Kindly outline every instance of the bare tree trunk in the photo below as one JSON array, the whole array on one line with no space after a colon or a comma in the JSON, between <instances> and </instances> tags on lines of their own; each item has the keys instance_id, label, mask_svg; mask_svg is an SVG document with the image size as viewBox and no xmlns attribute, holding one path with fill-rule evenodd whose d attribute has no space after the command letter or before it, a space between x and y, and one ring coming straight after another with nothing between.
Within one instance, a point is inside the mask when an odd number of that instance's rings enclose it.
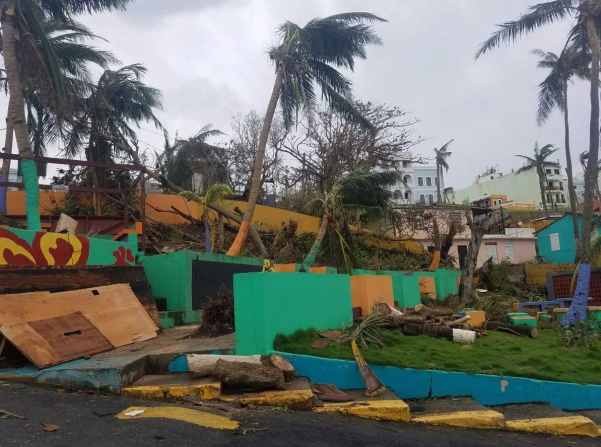
<instances>
[{"instance_id":1,"label":"bare tree trunk","mask_svg":"<svg viewBox=\"0 0 601 447\"><path fill-rule=\"evenodd\" d=\"M566 167L568 182L569 196L572 218L574 231L575 251L575 263L579 263L580 253L580 241L578 219L578 213L576 197L576 193L574 189L573 178L573 172L571 155L568 104L568 83L567 79L564 79L564 117L565 139Z\"/></svg>"},{"instance_id":2,"label":"bare tree trunk","mask_svg":"<svg viewBox=\"0 0 601 447\"><path fill-rule=\"evenodd\" d=\"M469 212L467 215L468 225L471 231L471 238L468 247L468 252L466 258L466 263L462 273L459 290L459 294L464 302L469 302L471 298L472 286L474 274L476 269L478 256L484 234L494 220L494 213L474 217L473 219Z\"/></svg>"},{"instance_id":3,"label":"bare tree trunk","mask_svg":"<svg viewBox=\"0 0 601 447\"><path fill-rule=\"evenodd\" d=\"M539 186L540 190L543 209L544 210L546 215L548 216L549 214L547 207L547 205L545 193L546 187L545 189L544 181L542 177L540 172L538 172L539 182Z\"/></svg>"},{"instance_id":4,"label":"bare tree trunk","mask_svg":"<svg viewBox=\"0 0 601 447\"><path fill-rule=\"evenodd\" d=\"M260 136L259 143L254 165L252 177L252 185L248 200L247 206L236 238L226 255L235 256L240 256L248 234L249 228L252 224L252 219L254 211L258 198L261 182L261 176L263 169L263 163L267 144L270 131L277 105L282 82L284 74L282 67L279 67L277 72L275 81L271 96L265 116L263 125Z\"/></svg>"},{"instance_id":5,"label":"bare tree trunk","mask_svg":"<svg viewBox=\"0 0 601 447\"><path fill-rule=\"evenodd\" d=\"M204 227L205 233L205 252L210 253L212 252L211 240L211 236L210 223L208 218L205 213L202 219Z\"/></svg>"},{"instance_id":6,"label":"bare tree trunk","mask_svg":"<svg viewBox=\"0 0 601 447\"><path fill-rule=\"evenodd\" d=\"M320 227L313 245L310 251L305 258L303 262L307 266L311 267L314 263L318 254L329 224L329 213L326 208L326 210L324 213Z\"/></svg>"},{"instance_id":7,"label":"bare tree trunk","mask_svg":"<svg viewBox=\"0 0 601 447\"><path fill-rule=\"evenodd\" d=\"M436 164L437 175L436 179L437 187L437 203L442 203L441 186L441 178L440 173L442 169L441 168L438 162Z\"/></svg>"},{"instance_id":8,"label":"bare tree trunk","mask_svg":"<svg viewBox=\"0 0 601 447\"><path fill-rule=\"evenodd\" d=\"M224 221L222 213L218 213L218 232L217 249L218 251L222 251L224 246L224 240L225 236L224 231Z\"/></svg>"},{"instance_id":9,"label":"bare tree trunk","mask_svg":"<svg viewBox=\"0 0 601 447\"><path fill-rule=\"evenodd\" d=\"M10 114L11 105L11 101L9 97L9 103L6 120L6 132L4 149L3 150L4 154L12 154L13 138L13 121ZM7 187L0 186L0 215L7 215ZM11 160L7 159L3 159L0 174L0 181L8 181L10 170L10 166Z\"/></svg>"},{"instance_id":10,"label":"bare tree trunk","mask_svg":"<svg viewBox=\"0 0 601 447\"><path fill-rule=\"evenodd\" d=\"M591 107L590 130L590 143L587 167L585 174L585 182L582 231L581 263L590 263L590 245L588 242L592 229L593 199L595 184L597 181L597 170L599 143L599 64L601 56L601 49L598 38L598 32L593 11L596 11L596 1L589 0L590 11L586 22L587 34L591 51L591 86L590 95Z\"/></svg>"},{"instance_id":11,"label":"bare tree trunk","mask_svg":"<svg viewBox=\"0 0 601 447\"><path fill-rule=\"evenodd\" d=\"M25 112L25 105L19 70L19 63L15 46L16 38L13 20L15 12L13 7L3 9L1 21L3 34L2 48L6 75L11 97L9 113L13 120L14 131L19 151L21 166L26 192L26 205L28 229L37 231L41 230L41 224L39 212L39 202L40 198L37 172L27 130ZM7 1L0 3L2 7L7 6Z\"/></svg>"}]
</instances>

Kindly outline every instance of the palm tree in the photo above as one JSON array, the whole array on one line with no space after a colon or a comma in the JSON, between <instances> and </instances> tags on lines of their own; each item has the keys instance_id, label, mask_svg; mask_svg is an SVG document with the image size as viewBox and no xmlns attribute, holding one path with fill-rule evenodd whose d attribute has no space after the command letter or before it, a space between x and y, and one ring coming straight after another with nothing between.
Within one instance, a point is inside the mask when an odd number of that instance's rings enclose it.
<instances>
[{"instance_id":1,"label":"palm tree","mask_svg":"<svg viewBox=\"0 0 601 447\"><path fill-rule=\"evenodd\" d=\"M117 9L123 9L131 0L72 0L68 1L56 0L1 0L0 4L2 33L2 50L7 80L11 97L9 103L10 109L8 115L12 121L15 136L17 143L26 191L26 204L28 229L41 230L41 224L39 214L39 187L36 167L26 125L24 90L20 74L28 69L24 62L19 50L25 46L38 47L34 40L39 37L42 43L39 57L44 61L45 71L49 84L53 86L57 108L63 106L64 96L64 86L56 54L52 50L47 38L40 31L44 20L51 19L68 23L73 15Z\"/></svg>"},{"instance_id":2,"label":"palm tree","mask_svg":"<svg viewBox=\"0 0 601 447\"><path fill-rule=\"evenodd\" d=\"M68 156L74 156L84 148L87 160L92 161L111 162L113 154L118 149L109 137L133 141L137 141L137 135L132 126L137 126L143 122L152 122L157 129L162 129L162 125L154 113L154 109L162 109L161 99L161 93L158 89L148 86L141 80L147 70L142 64L132 64L116 70L105 70L94 87L90 95L82 100L82 105L72 123L65 151ZM91 172L89 183L96 187L105 185L106 170L95 168Z\"/></svg>"},{"instance_id":3,"label":"palm tree","mask_svg":"<svg viewBox=\"0 0 601 447\"><path fill-rule=\"evenodd\" d=\"M215 183L208 188L204 196L202 197L192 192L186 191L179 194L187 199L198 203L203 206L203 210L202 219L205 231L206 253L212 253L211 235L210 222L209 217L210 211L209 204L216 204L221 205L222 200L227 197L233 195L233 192L228 185L221 183Z\"/></svg>"},{"instance_id":4,"label":"palm tree","mask_svg":"<svg viewBox=\"0 0 601 447\"><path fill-rule=\"evenodd\" d=\"M516 20L504 23L499 28L490 38L481 45L476 54L476 58L497 47L503 42L508 43L545 25L551 24L567 18L573 19L571 28L567 37L569 45L573 45L591 54L591 70L590 91L591 111L589 133L589 154L590 160L585 175L585 188L582 225L582 234L589 236L592 232L594 186L597 176L597 164L599 157L599 65L601 58L601 47L598 35L601 16L601 0L553 0L537 4L529 7L526 13ZM568 316L564 317L563 324L572 324L576 321L576 312L579 312L577 319L582 320L586 317L576 309L586 308L589 289L589 280L591 255L590 244L582 244L580 256L581 264L578 274L578 282L572 307Z\"/></svg>"},{"instance_id":5,"label":"palm tree","mask_svg":"<svg viewBox=\"0 0 601 447\"><path fill-rule=\"evenodd\" d=\"M111 53L99 50L84 43L97 37L82 25L75 22L64 23L46 19L41 25L41 36L34 36L35 46L29 45L21 48L21 57L28 69L21 73L24 97L27 109L27 126L30 139L33 143L33 156L45 156L46 145L54 143L60 136L61 130L60 122L71 108L67 105L59 110L56 106L54 88L50 85L43 60L38 56L43 50L43 40L47 41L58 62L64 90L66 104L72 104L83 93L89 91L90 74L89 65L93 64L103 68L118 61ZM4 153L8 154L12 153L13 140L12 121L7 114L7 128ZM0 187L0 214L6 214L6 187ZM10 160L4 159L0 171L0 179L7 179L10 167ZM38 175L45 175L45 165L38 163Z\"/></svg>"},{"instance_id":6,"label":"palm tree","mask_svg":"<svg viewBox=\"0 0 601 447\"><path fill-rule=\"evenodd\" d=\"M205 141L210 137L224 135L220 130L213 129L209 123L203 127L196 135L187 139L180 139L177 135L172 145L169 135L165 131L165 148L159 159L160 163L164 168L167 178L182 189L193 190L192 179L194 173L202 173L204 183L207 188L214 183L227 181L227 170L223 163L224 149L209 144Z\"/></svg>"},{"instance_id":7,"label":"palm tree","mask_svg":"<svg viewBox=\"0 0 601 447\"><path fill-rule=\"evenodd\" d=\"M322 198L316 199L309 205L317 205L322 215L320 228L311 249L305 258L303 263L309 267L313 265L329 226L332 225L335 232L339 238L343 239L342 234L352 234L348 228L347 210L360 210L372 218L380 218L386 215L390 210L389 201L392 195L388 187L395 185L400 179L400 174L396 172L367 173L360 171L356 171L335 182L329 191L324 193ZM341 240L342 251L345 253L346 241Z\"/></svg>"},{"instance_id":8,"label":"palm tree","mask_svg":"<svg viewBox=\"0 0 601 447\"><path fill-rule=\"evenodd\" d=\"M381 41L369 24L386 21L370 13L353 12L310 20L303 28L291 22L287 22L279 27L278 32L280 39L278 45L270 49L269 54L275 66L275 81L260 134L259 143L252 174L252 183L246 210L236 238L226 254L234 256L240 255L247 236L260 190L263 163L270 130L278 102L281 106L284 125L288 130L301 110L311 111L316 102L315 83L321 88L322 96L335 111L369 129L373 126L364 118L354 105L351 97L352 87L351 81L339 72L336 67L354 70L355 58L366 59L366 44L381 45Z\"/></svg>"},{"instance_id":9,"label":"palm tree","mask_svg":"<svg viewBox=\"0 0 601 447\"><path fill-rule=\"evenodd\" d=\"M554 148L552 144L548 144L539 149L537 141L534 147L534 157L523 155L515 155L526 160L525 165L518 170L517 174L531 170L535 170L538 176L542 203L544 211L548 214L546 197L545 196L547 181L547 177L545 168L550 167L557 167L560 165L556 162L549 161L546 159L559 149ZM551 197L551 205L553 205L552 196Z\"/></svg>"},{"instance_id":10,"label":"palm tree","mask_svg":"<svg viewBox=\"0 0 601 447\"><path fill-rule=\"evenodd\" d=\"M565 148L566 156L566 168L568 179L569 196L574 230L575 246L575 262L579 262L580 250L580 242L576 193L574 189L572 160L570 146L570 136L568 106L568 86L574 76L584 80L590 80L590 71L588 67L590 56L577 47L568 47L558 56L551 52L546 52L538 49L531 52L539 57L538 67L551 70L544 81L539 84L538 107L536 117L538 125L542 126L556 107L563 111L564 119Z\"/></svg>"},{"instance_id":11,"label":"palm tree","mask_svg":"<svg viewBox=\"0 0 601 447\"><path fill-rule=\"evenodd\" d=\"M448 147L454 140L452 139L443 145L440 149L434 147L437 176L437 180L436 178L437 188L437 203L443 203L442 197L443 179L443 169L448 172L449 166L447 162L447 157L448 159L451 155L453 153L448 151Z\"/></svg>"}]
</instances>

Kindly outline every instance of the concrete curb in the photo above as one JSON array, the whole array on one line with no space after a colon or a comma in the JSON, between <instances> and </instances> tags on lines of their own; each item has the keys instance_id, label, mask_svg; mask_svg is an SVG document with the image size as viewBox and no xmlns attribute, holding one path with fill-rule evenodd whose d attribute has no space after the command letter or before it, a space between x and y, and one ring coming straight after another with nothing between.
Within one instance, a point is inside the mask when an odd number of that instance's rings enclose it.
<instances>
[{"instance_id":1,"label":"concrete curb","mask_svg":"<svg viewBox=\"0 0 601 447\"><path fill-rule=\"evenodd\" d=\"M357 401L342 403L324 403L324 407L317 407L313 410L318 413L331 414L337 414L350 415L365 418L371 418L389 421L408 422L410 419L410 410L408 405L401 400L378 400L376 401Z\"/></svg>"},{"instance_id":2,"label":"concrete curb","mask_svg":"<svg viewBox=\"0 0 601 447\"><path fill-rule=\"evenodd\" d=\"M500 413L492 410L487 410L483 411L464 411L442 414L435 414L423 416L419 416L411 418L411 422L435 425L440 425L478 429L503 429L506 425L504 416Z\"/></svg>"},{"instance_id":3,"label":"concrete curb","mask_svg":"<svg viewBox=\"0 0 601 447\"><path fill-rule=\"evenodd\" d=\"M597 437L601 436L601 431L593 421L583 416L575 416L571 417L548 418L506 421L506 425L507 429L511 430L535 433L542 433L556 435L577 435L593 437Z\"/></svg>"},{"instance_id":4,"label":"concrete curb","mask_svg":"<svg viewBox=\"0 0 601 447\"><path fill-rule=\"evenodd\" d=\"M226 396L221 396L220 400L224 402L239 402L247 405L283 407L295 410L310 410L313 406L313 392L310 390L294 390L272 391L266 391L258 393Z\"/></svg>"}]
</instances>

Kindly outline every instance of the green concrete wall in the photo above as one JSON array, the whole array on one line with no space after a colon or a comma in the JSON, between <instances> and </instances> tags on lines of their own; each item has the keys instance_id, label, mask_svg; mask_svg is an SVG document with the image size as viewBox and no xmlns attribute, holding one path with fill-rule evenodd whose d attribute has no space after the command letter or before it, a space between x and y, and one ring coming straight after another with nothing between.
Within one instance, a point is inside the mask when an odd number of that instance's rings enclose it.
<instances>
[{"instance_id":1,"label":"green concrete wall","mask_svg":"<svg viewBox=\"0 0 601 447\"><path fill-rule=\"evenodd\" d=\"M263 266L263 260L254 258L228 256L220 254L188 251L180 251L172 253L144 257L141 261L155 298L166 298L168 311L178 311L193 312L192 303L192 261L199 259L204 261L253 265Z\"/></svg>"},{"instance_id":2,"label":"green concrete wall","mask_svg":"<svg viewBox=\"0 0 601 447\"><path fill-rule=\"evenodd\" d=\"M421 303L418 278L413 275L407 274L405 275L390 275L392 280L394 299L400 308L412 308Z\"/></svg>"},{"instance_id":3,"label":"green concrete wall","mask_svg":"<svg viewBox=\"0 0 601 447\"><path fill-rule=\"evenodd\" d=\"M273 342L277 334L289 335L300 329L314 328L318 330L337 329L352 322L352 305L350 283L350 276L342 274L338 275L282 273L250 273L234 275L234 293L236 328L236 355L267 354L273 347Z\"/></svg>"},{"instance_id":4,"label":"green concrete wall","mask_svg":"<svg viewBox=\"0 0 601 447\"><path fill-rule=\"evenodd\" d=\"M456 278L461 276L461 271L457 270L441 269L437 269L433 272L425 271L418 271L413 273L418 277L433 277L435 282L436 296L439 301L443 301L448 294L458 294L458 287L456 282Z\"/></svg>"}]
</instances>

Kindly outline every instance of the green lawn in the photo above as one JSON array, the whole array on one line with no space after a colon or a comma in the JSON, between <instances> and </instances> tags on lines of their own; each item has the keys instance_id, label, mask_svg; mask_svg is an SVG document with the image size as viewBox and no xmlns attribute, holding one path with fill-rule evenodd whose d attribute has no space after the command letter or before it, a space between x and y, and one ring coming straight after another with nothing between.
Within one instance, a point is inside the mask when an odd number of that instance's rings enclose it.
<instances>
[{"instance_id":1,"label":"green lawn","mask_svg":"<svg viewBox=\"0 0 601 447\"><path fill-rule=\"evenodd\" d=\"M554 381L571 382L586 384L601 384L601 342L590 348L578 348L568 349L562 346L560 331L542 330L536 339L515 336L498 332L489 332L488 336L479 338L473 345L471 350L462 349L464 345L426 336L405 336L397 332L381 331L387 347L381 348L372 348L362 351L367 362L371 364L413 368L523 377ZM349 346L333 342L327 349L310 349L311 342L320 338L315 330L297 331L291 336L278 336L274 343L275 349L284 352L347 360L355 360Z\"/></svg>"}]
</instances>

